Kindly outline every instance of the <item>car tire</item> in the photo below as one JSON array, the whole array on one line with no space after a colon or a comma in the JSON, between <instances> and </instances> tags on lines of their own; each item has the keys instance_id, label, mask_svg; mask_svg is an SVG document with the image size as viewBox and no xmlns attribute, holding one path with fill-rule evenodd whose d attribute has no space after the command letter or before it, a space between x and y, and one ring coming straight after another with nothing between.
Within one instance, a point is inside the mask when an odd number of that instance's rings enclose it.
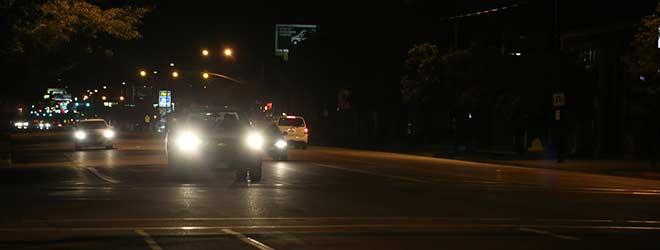
<instances>
[{"instance_id":1,"label":"car tire","mask_svg":"<svg viewBox=\"0 0 660 250\"><path fill-rule=\"evenodd\" d=\"M240 166L235 169L235 173L236 181L240 182L244 182L248 180L247 179L248 168Z\"/></svg>"},{"instance_id":2,"label":"car tire","mask_svg":"<svg viewBox=\"0 0 660 250\"><path fill-rule=\"evenodd\" d=\"M249 170L249 178L251 182L260 182L262 178L262 170L261 161L258 165L251 167L247 170Z\"/></svg>"}]
</instances>

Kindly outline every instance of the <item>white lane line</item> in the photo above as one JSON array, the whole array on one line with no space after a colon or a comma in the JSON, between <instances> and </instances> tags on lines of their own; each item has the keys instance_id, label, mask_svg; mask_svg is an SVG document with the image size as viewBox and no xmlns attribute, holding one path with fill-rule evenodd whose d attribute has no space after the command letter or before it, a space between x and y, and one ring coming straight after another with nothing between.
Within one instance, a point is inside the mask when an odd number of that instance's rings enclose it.
<instances>
[{"instance_id":1,"label":"white lane line","mask_svg":"<svg viewBox=\"0 0 660 250\"><path fill-rule=\"evenodd\" d=\"M654 226L635 226L581 225L531 225L509 224L434 224L422 223L420 224L334 224L312 225L230 225L208 226L169 226L119 227L14 227L0 228L0 232L44 232L59 231L63 232L84 231L106 232L115 231L156 230L221 230L225 229L246 230L251 230L268 229L272 230L295 229L333 229L337 230L346 229L386 229L390 230L401 229L417 229L421 230L440 229L510 229L515 230L536 228L553 229L586 230L649 231L660 231L660 227ZM544 230L532 229L535 234Z\"/></svg>"},{"instance_id":2,"label":"white lane line","mask_svg":"<svg viewBox=\"0 0 660 250\"><path fill-rule=\"evenodd\" d=\"M221 230L223 232L227 234L232 235L236 237L242 241L257 248L261 250L274 250L274 249L252 238L246 236L238 232L226 228Z\"/></svg>"},{"instance_id":3,"label":"white lane line","mask_svg":"<svg viewBox=\"0 0 660 250\"><path fill-rule=\"evenodd\" d=\"M135 229L134 232L143 237L145 241L151 250L162 250L162 249L152 237L148 233L141 229Z\"/></svg>"},{"instance_id":4,"label":"white lane line","mask_svg":"<svg viewBox=\"0 0 660 250\"><path fill-rule=\"evenodd\" d=\"M515 222L529 220L529 218L512 217L494 218L490 218L486 217L482 218L476 217L463 218L455 217L346 217L337 216L333 217L192 217L170 218L165 217L161 218L92 218L50 219L25 220L25 222L34 223L58 223L87 222L146 222L191 221L287 221L312 221L335 220L366 221L432 221L443 221L496 222ZM630 220L624 219L620 220L602 219L533 219L531 221L547 223L621 223L654 224L660 224L659 220Z\"/></svg>"},{"instance_id":5,"label":"white lane line","mask_svg":"<svg viewBox=\"0 0 660 250\"><path fill-rule=\"evenodd\" d=\"M406 181L418 183L432 184L435 182L425 180L407 177L394 175L384 174L372 171L355 169L351 168L342 167L334 165L325 164L317 163L312 163L313 165L322 167L329 168L346 171L358 173L370 175L394 179Z\"/></svg>"},{"instance_id":6,"label":"white lane line","mask_svg":"<svg viewBox=\"0 0 660 250\"><path fill-rule=\"evenodd\" d=\"M121 182L110 177L104 175L99 172L99 171L92 167L86 167L87 170L100 179L107 182L115 184Z\"/></svg>"},{"instance_id":7,"label":"white lane line","mask_svg":"<svg viewBox=\"0 0 660 250\"><path fill-rule=\"evenodd\" d=\"M523 232L528 232L543 235L561 239L568 240L578 240L580 239L572 236L571 236L559 234L554 233L549 231L536 229L532 228L527 228L523 227L518 229Z\"/></svg>"}]
</instances>

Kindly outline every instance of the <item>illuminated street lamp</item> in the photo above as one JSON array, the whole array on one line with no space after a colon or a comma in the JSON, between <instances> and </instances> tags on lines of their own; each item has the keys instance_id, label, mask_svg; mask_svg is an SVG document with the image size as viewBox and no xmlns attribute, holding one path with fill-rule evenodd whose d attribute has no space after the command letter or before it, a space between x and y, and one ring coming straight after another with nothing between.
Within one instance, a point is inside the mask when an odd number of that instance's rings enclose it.
<instances>
[{"instance_id":1,"label":"illuminated street lamp","mask_svg":"<svg viewBox=\"0 0 660 250\"><path fill-rule=\"evenodd\" d=\"M142 77L146 77L147 73L145 70L141 70L140 72L140 76Z\"/></svg>"},{"instance_id":2,"label":"illuminated street lamp","mask_svg":"<svg viewBox=\"0 0 660 250\"><path fill-rule=\"evenodd\" d=\"M209 54L209 50L205 49L204 48L201 52L203 56L208 56Z\"/></svg>"},{"instance_id":3,"label":"illuminated street lamp","mask_svg":"<svg viewBox=\"0 0 660 250\"><path fill-rule=\"evenodd\" d=\"M102 96L102 100L104 101L108 99L107 98L106 96Z\"/></svg>"},{"instance_id":4,"label":"illuminated street lamp","mask_svg":"<svg viewBox=\"0 0 660 250\"><path fill-rule=\"evenodd\" d=\"M124 101L125 100L124 96L120 96L119 99L120 101Z\"/></svg>"},{"instance_id":5,"label":"illuminated street lamp","mask_svg":"<svg viewBox=\"0 0 660 250\"><path fill-rule=\"evenodd\" d=\"M98 89L94 89L94 93L98 93Z\"/></svg>"},{"instance_id":6,"label":"illuminated street lamp","mask_svg":"<svg viewBox=\"0 0 660 250\"><path fill-rule=\"evenodd\" d=\"M225 56L226 57L231 57L233 54L233 50L230 48L225 48L223 52L223 53Z\"/></svg>"},{"instance_id":7,"label":"illuminated street lamp","mask_svg":"<svg viewBox=\"0 0 660 250\"><path fill-rule=\"evenodd\" d=\"M179 73L177 71L173 71L172 73L172 77L177 78L179 77Z\"/></svg>"},{"instance_id":8,"label":"illuminated street lamp","mask_svg":"<svg viewBox=\"0 0 660 250\"><path fill-rule=\"evenodd\" d=\"M102 86L103 89L107 89L107 86L105 85Z\"/></svg>"},{"instance_id":9,"label":"illuminated street lamp","mask_svg":"<svg viewBox=\"0 0 660 250\"><path fill-rule=\"evenodd\" d=\"M208 73L206 72L205 71L202 75L204 79L208 79L210 77Z\"/></svg>"},{"instance_id":10,"label":"illuminated street lamp","mask_svg":"<svg viewBox=\"0 0 660 250\"><path fill-rule=\"evenodd\" d=\"M88 95L84 95L83 98L83 100L88 100L89 98L89 96Z\"/></svg>"}]
</instances>

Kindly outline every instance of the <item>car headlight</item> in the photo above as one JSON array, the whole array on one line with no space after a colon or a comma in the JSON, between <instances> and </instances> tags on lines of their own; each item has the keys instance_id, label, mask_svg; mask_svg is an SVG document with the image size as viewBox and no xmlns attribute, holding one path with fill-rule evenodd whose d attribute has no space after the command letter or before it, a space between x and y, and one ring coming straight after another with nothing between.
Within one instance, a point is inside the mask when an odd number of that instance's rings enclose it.
<instances>
[{"instance_id":1,"label":"car headlight","mask_svg":"<svg viewBox=\"0 0 660 250\"><path fill-rule=\"evenodd\" d=\"M262 148L263 144L263 136L258 133L254 132L249 134L248 135L246 139L246 143L249 148L255 150L259 150Z\"/></svg>"},{"instance_id":2,"label":"car headlight","mask_svg":"<svg viewBox=\"0 0 660 250\"><path fill-rule=\"evenodd\" d=\"M277 140L277 143L276 141L275 146L279 149L283 149L287 147L287 142L283 140L279 139L281 140Z\"/></svg>"},{"instance_id":3,"label":"car headlight","mask_svg":"<svg viewBox=\"0 0 660 250\"><path fill-rule=\"evenodd\" d=\"M115 135L114 131L107 129L109 130L105 130L104 133L104 137L107 138L113 138Z\"/></svg>"},{"instance_id":4,"label":"car headlight","mask_svg":"<svg viewBox=\"0 0 660 250\"><path fill-rule=\"evenodd\" d=\"M74 135L76 139L81 140L85 139L86 137L86 133L82 131L76 131Z\"/></svg>"},{"instance_id":5,"label":"car headlight","mask_svg":"<svg viewBox=\"0 0 660 250\"><path fill-rule=\"evenodd\" d=\"M180 149L184 151L191 151L195 150L200 146L201 142L201 141L198 136L193 133L189 132L183 132L177 139L177 144L179 148Z\"/></svg>"},{"instance_id":6,"label":"car headlight","mask_svg":"<svg viewBox=\"0 0 660 250\"><path fill-rule=\"evenodd\" d=\"M50 128L51 126L51 124L50 123L46 123L45 126L46 128Z\"/></svg>"}]
</instances>

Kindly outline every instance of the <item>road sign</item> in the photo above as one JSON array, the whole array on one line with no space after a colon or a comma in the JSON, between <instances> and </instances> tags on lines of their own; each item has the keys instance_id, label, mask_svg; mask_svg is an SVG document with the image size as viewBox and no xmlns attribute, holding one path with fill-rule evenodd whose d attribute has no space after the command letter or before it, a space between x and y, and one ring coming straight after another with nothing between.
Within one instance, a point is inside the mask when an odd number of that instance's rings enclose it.
<instances>
[{"instance_id":1,"label":"road sign","mask_svg":"<svg viewBox=\"0 0 660 250\"><path fill-rule=\"evenodd\" d=\"M283 56L284 54L288 54L290 48L296 46L304 41L314 34L318 30L317 25L309 24L277 24L275 27L275 56Z\"/></svg>"},{"instance_id":2,"label":"road sign","mask_svg":"<svg viewBox=\"0 0 660 250\"><path fill-rule=\"evenodd\" d=\"M160 90L159 93L159 97L158 106L162 108L170 108L171 106L171 91L169 90Z\"/></svg>"},{"instance_id":3,"label":"road sign","mask_svg":"<svg viewBox=\"0 0 660 250\"><path fill-rule=\"evenodd\" d=\"M565 104L565 97L564 93L557 93L553 94L553 106L558 107L563 107Z\"/></svg>"}]
</instances>

